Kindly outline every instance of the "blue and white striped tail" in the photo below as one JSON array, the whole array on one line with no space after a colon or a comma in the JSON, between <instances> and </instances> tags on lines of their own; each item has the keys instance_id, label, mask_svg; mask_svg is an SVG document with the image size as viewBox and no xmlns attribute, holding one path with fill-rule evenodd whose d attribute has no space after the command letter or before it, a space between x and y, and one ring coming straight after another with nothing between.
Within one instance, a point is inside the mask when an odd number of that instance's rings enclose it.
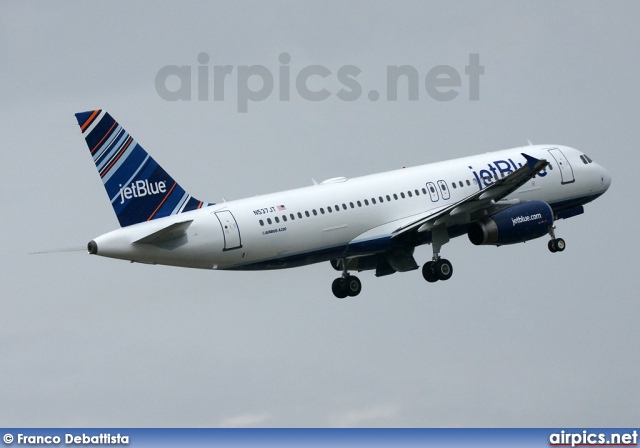
<instances>
[{"instance_id":1,"label":"blue and white striped tail","mask_svg":"<svg viewBox=\"0 0 640 448\"><path fill-rule=\"evenodd\" d=\"M75 114L79 125L117 217L122 227L168 216L212 205L195 199L183 190L171 176L105 111L95 110Z\"/></svg>"}]
</instances>

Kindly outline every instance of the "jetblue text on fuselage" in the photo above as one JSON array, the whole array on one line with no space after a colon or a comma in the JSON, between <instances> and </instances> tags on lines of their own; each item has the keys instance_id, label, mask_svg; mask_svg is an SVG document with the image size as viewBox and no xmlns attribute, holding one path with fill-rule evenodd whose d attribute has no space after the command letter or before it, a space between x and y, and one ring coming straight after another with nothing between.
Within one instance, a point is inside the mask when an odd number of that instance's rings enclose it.
<instances>
[{"instance_id":1,"label":"jetblue text on fuselage","mask_svg":"<svg viewBox=\"0 0 640 448\"><path fill-rule=\"evenodd\" d=\"M472 170L472 172L478 183L479 189L492 185L498 178L507 176L509 174L517 170L518 168L524 166L519 162L517 165L511 158L506 160L497 160L492 163L487 164L488 169L482 169L477 172ZM546 169L536 175L540 177L545 177L547 174ZM468 166L469 169L474 170L473 166Z\"/></svg>"},{"instance_id":2,"label":"jetblue text on fuselage","mask_svg":"<svg viewBox=\"0 0 640 448\"><path fill-rule=\"evenodd\" d=\"M130 199L133 197L143 197L149 195L153 195L162 193L166 193L166 182L162 181L151 183L147 180L139 180L134 182L133 182L128 186L123 188L120 184L120 204L124 203L125 199Z\"/></svg>"}]
</instances>

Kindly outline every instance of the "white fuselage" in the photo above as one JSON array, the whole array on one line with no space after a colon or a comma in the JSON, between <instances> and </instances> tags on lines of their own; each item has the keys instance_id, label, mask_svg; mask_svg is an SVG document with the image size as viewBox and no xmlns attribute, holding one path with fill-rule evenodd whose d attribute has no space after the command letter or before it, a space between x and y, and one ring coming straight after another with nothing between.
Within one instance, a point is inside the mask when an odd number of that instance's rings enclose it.
<instances>
[{"instance_id":1,"label":"white fuselage","mask_svg":"<svg viewBox=\"0 0 640 448\"><path fill-rule=\"evenodd\" d=\"M208 207L122 228L95 238L99 255L145 263L212 269L272 269L298 266L332 259L379 253L390 249L394 243L390 236L394 230L427 214L461 200L515 170L526 162L521 153L549 161L551 166L511 194L506 199L546 201L556 211L578 206L591 201L606 191L611 181L609 174L598 163L585 163L581 157L582 153L572 148L554 145L536 145L506 150L349 179L335 178L317 185L216 204ZM134 242L171 224L193 220L182 237L164 243L142 244ZM429 243L427 238L415 244Z\"/></svg>"}]
</instances>

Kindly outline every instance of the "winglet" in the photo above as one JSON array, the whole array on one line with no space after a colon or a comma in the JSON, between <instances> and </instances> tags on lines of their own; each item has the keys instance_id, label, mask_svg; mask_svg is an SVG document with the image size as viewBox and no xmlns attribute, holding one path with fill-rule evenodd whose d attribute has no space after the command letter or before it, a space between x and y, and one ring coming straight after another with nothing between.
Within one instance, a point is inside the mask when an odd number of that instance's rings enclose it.
<instances>
[{"instance_id":1,"label":"winglet","mask_svg":"<svg viewBox=\"0 0 640 448\"><path fill-rule=\"evenodd\" d=\"M539 159L537 159L524 153L521 153L522 156L524 156L527 162L528 168L529 166L530 171L534 171L535 169L536 163L539 162Z\"/></svg>"}]
</instances>

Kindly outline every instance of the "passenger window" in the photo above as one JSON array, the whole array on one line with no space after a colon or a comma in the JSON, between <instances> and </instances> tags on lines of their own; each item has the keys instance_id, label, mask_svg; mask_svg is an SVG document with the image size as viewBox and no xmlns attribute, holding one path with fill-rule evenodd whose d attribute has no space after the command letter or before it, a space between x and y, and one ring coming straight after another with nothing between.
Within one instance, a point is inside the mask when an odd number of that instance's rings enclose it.
<instances>
[{"instance_id":1,"label":"passenger window","mask_svg":"<svg viewBox=\"0 0 640 448\"><path fill-rule=\"evenodd\" d=\"M305 213L306 217L310 217L310 213L307 211L305 211Z\"/></svg>"},{"instance_id":2,"label":"passenger window","mask_svg":"<svg viewBox=\"0 0 640 448\"><path fill-rule=\"evenodd\" d=\"M387 201L391 201L391 199L389 195L386 195L386 197Z\"/></svg>"},{"instance_id":3,"label":"passenger window","mask_svg":"<svg viewBox=\"0 0 640 448\"><path fill-rule=\"evenodd\" d=\"M365 198L364 202L367 207L369 204L368 200L366 199Z\"/></svg>"},{"instance_id":4,"label":"passenger window","mask_svg":"<svg viewBox=\"0 0 640 448\"><path fill-rule=\"evenodd\" d=\"M405 196L405 195L402 191L400 194L401 198L403 198L404 200Z\"/></svg>"},{"instance_id":5,"label":"passenger window","mask_svg":"<svg viewBox=\"0 0 640 448\"><path fill-rule=\"evenodd\" d=\"M276 223L279 223L280 221L278 217L276 217L274 218Z\"/></svg>"},{"instance_id":6,"label":"passenger window","mask_svg":"<svg viewBox=\"0 0 640 448\"><path fill-rule=\"evenodd\" d=\"M261 226L264 226L264 221L261 219L260 218L259 222Z\"/></svg>"},{"instance_id":7,"label":"passenger window","mask_svg":"<svg viewBox=\"0 0 640 448\"><path fill-rule=\"evenodd\" d=\"M342 203L344 204L342 204L343 210L347 210L347 208L346 204Z\"/></svg>"},{"instance_id":8,"label":"passenger window","mask_svg":"<svg viewBox=\"0 0 640 448\"><path fill-rule=\"evenodd\" d=\"M398 200L398 198L397 194L393 194L394 199L397 200Z\"/></svg>"},{"instance_id":9,"label":"passenger window","mask_svg":"<svg viewBox=\"0 0 640 448\"><path fill-rule=\"evenodd\" d=\"M302 215L301 212L299 212L297 213L298 217L298 218L302 219Z\"/></svg>"},{"instance_id":10,"label":"passenger window","mask_svg":"<svg viewBox=\"0 0 640 448\"><path fill-rule=\"evenodd\" d=\"M420 193L418 189L415 190L415 195L418 196L419 196Z\"/></svg>"},{"instance_id":11,"label":"passenger window","mask_svg":"<svg viewBox=\"0 0 640 448\"><path fill-rule=\"evenodd\" d=\"M422 190L423 194L427 194L427 192L425 188L422 188Z\"/></svg>"},{"instance_id":12,"label":"passenger window","mask_svg":"<svg viewBox=\"0 0 640 448\"><path fill-rule=\"evenodd\" d=\"M339 211L339 205L335 205L335 211Z\"/></svg>"},{"instance_id":13,"label":"passenger window","mask_svg":"<svg viewBox=\"0 0 640 448\"><path fill-rule=\"evenodd\" d=\"M321 215L322 214L326 213L325 212L323 208L320 208Z\"/></svg>"},{"instance_id":14,"label":"passenger window","mask_svg":"<svg viewBox=\"0 0 640 448\"><path fill-rule=\"evenodd\" d=\"M412 193L413 192L409 191L407 193L409 197L412 197Z\"/></svg>"},{"instance_id":15,"label":"passenger window","mask_svg":"<svg viewBox=\"0 0 640 448\"><path fill-rule=\"evenodd\" d=\"M375 206L376 202L375 198L373 198L371 199L372 203L373 204L374 204Z\"/></svg>"},{"instance_id":16,"label":"passenger window","mask_svg":"<svg viewBox=\"0 0 640 448\"><path fill-rule=\"evenodd\" d=\"M329 213L332 213L332 207L330 206L328 206L327 209Z\"/></svg>"},{"instance_id":17,"label":"passenger window","mask_svg":"<svg viewBox=\"0 0 640 448\"><path fill-rule=\"evenodd\" d=\"M358 207L361 207L362 205L361 201L358 200L357 203Z\"/></svg>"},{"instance_id":18,"label":"passenger window","mask_svg":"<svg viewBox=\"0 0 640 448\"><path fill-rule=\"evenodd\" d=\"M382 203L384 202L384 200L382 196L379 197L379 202Z\"/></svg>"},{"instance_id":19,"label":"passenger window","mask_svg":"<svg viewBox=\"0 0 640 448\"><path fill-rule=\"evenodd\" d=\"M462 181L459 181L459 185L461 188L465 186L464 185ZM455 187L455 182L453 184Z\"/></svg>"},{"instance_id":20,"label":"passenger window","mask_svg":"<svg viewBox=\"0 0 640 448\"><path fill-rule=\"evenodd\" d=\"M290 219L293 220L295 220L295 216L292 212L290 215Z\"/></svg>"},{"instance_id":21,"label":"passenger window","mask_svg":"<svg viewBox=\"0 0 640 448\"><path fill-rule=\"evenodd\" d=\"M350 206L352 209L355 208L354 203L352 202L350 202Z\"/></svg>"},{"instance_id":22,"label":"passenger window","mask_svg":"<svg viewBox=\"0 0 640 448\"><path fill-rule=\"evenodd\" d=\"M452 185L454 189L458 188L456 187L456 183L454 182L453 181Z\"/></svg>"},{"instance_id":23,"label":"passenger window","mask_svg":"<svg viewBox=\"0 0 640 448\"><path fill-rule=\"evenodd\" d=\"M282 218L285 223L287 220L287 216L285 215L283 215Z\"/></svg>"},{"instance_id":24,"label":"passenger window","mask_svg":"<svg viewBox=\"0 0 640 448\"><path fill-rule=\"evenodd\" d=\"M313 208L312 212L314 216L317 216L317 211L314 209Z\"/></svg>"},{"instance_id":25,"label":"passenger window","mask_svg":"<svg viewBox=\"0 0 640 448\"><path fill-rule=\"evenodd\" d=\"M470 186L471 184L469 180L467 178L466 182L467 186Z\"/></svg>"},{"instance_id":26,"label":"passenger window","mask_svg":"<svg viewBox=\"0 0 640 448\"><path fill-rule=\"evenodd\" d=\"M271 218L267 218L267 222L270 226L272 223Z\"/></svg>"}]
</instances>

